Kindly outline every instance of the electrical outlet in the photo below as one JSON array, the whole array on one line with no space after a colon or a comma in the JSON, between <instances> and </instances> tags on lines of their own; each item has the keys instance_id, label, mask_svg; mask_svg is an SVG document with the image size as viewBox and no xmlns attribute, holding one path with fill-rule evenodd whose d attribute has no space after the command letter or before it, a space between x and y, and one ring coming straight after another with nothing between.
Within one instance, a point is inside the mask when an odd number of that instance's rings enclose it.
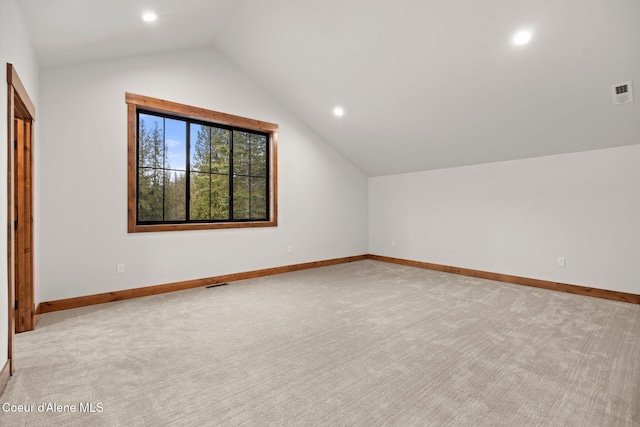
<instances>
[{"instance_id":1,"label":"electrical outlet","mask_svg":"<svg viewBox=\"0 0 640 427\"><path fill-rule=\"evenodd\" d=\"M125 272L125 264L117 264L117 274L124 274Z\"/></svg>"},{"instance_id":2,"label":"electrical outlet","mask_svg":"<svg viewBox=\"0 0 640 427\"><path fill-rule=\"evenodd\" d=\"M293 253L293 246L291 245L289 246L288 247L288 252L289 254Z\"/></svg>"},{"instance_id":3,"label":"electrical outlet","mask_svg":"<svg viewBox=\"0 0 640 427\"><path fill-rule=\"evenodd\" d=\"M563 257L558 257L557 261L557 265L561 267L565 267L565 258Z\"/></svg>"},{"instance_id":4,"label":"electrical outlet","mask_svg":"<svg viewBox=\"0 0 640 427\"><path fill-rule=\"evenodd\" d=\"M395 241L391 241L391 247L396 247L396 242Z\"/></svg>"}]
</instances>

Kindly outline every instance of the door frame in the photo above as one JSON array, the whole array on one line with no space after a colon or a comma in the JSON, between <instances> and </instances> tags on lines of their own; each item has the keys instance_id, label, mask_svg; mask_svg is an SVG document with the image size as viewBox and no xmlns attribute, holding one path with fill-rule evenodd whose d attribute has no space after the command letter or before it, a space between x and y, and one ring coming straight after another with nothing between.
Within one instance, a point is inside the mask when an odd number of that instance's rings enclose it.
<instances>
[{"instance_id":1,"label":"door frame","mask_svg":"<svg viewBox=\"0 0 640 427\"><path fill-rule=\"evenodd\" d=\"M28 238L32 240L33 218L21 218L22 225L16 221L16 189L15 144L17 131L14 124L16 119L20 119L30 124L30 128L26 135L29 140L26 144L26 149L33 149L33 123L35 119L35 107L16 71L12 64L7 63L7 80L8 94L7 117L8 122L7 159L7 208L8 282L8 311L9 315L8 328L8 351L9 371L12 376L15 370L13 358L13 342L16 331L24 331L33 330L35 326L34 288L32 280L16 284L16 233L19 225L22 233L26 227L29 231ZM27 196L32 200L33 186L27 182ZM33 262L31 261L28 274L33 278ZM32 244L30 244L28 257L33 260ZM20 296L24 301L17 301ZM16 320L16 310L19 316ZM33 158L32 152L29 158ZM16 296L16 285L18 290Z\"/></svg>"}]
</instances>

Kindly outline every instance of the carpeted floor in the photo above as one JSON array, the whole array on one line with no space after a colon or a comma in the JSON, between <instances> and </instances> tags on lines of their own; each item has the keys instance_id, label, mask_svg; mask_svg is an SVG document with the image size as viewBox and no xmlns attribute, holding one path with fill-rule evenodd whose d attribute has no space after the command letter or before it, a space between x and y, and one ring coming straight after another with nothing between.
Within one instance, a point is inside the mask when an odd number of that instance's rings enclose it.
<instances>
[{"instance_id":1,"label":"carpeted floor","mask_svg":"<svg viewBox=\"0 0 640 427\"><path fill-rule=\"evenodd\" d=\"M204 288L42 315L36 331L15 336L16 373L0 399L0 403L33 405L35 413L0 413L1 426L269 426L640 426L640 306L460 276L367 260L358 262L243 281L211 289ZM76 405L76 413L37 412L40 404ZM86 412L88 403L95 412Z\"/></svg>"}]
</instances>

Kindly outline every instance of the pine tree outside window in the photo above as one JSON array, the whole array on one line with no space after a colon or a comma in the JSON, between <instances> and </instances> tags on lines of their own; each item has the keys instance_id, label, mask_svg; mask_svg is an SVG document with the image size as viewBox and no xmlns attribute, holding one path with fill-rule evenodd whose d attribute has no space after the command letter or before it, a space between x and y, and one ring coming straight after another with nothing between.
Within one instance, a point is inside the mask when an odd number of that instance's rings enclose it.
<instances>
[{"instance_id":1,"label":"pine tree outside window","mask_svg":"<svg viewBox=\"0 0 640 427\"><path fill-rule=\"evenodd\" d=\"M168 231L213 228L265 227L277 225L276 147L277 125L127 93L126 99L129 106L129 232L152 231Z\"/></svg>"}]
</instances>

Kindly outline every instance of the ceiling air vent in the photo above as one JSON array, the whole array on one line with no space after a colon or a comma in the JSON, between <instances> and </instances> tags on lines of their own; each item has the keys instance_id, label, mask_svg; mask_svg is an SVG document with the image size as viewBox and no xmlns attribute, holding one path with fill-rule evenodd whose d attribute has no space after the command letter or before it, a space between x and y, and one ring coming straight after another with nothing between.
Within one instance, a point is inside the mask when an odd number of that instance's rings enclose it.
<instances>
[{"instance_id":1,"label":"ceiling air vent","mask_svg":"<svg viewBox=\"0 0 640 427\"><path fill-rule=\"evenodd\" d=\"M633 92L632 81L620 83L611 86L612 95L613 99L613 104L616 105L633 102Z\"/></svg>"}]
</instances>

